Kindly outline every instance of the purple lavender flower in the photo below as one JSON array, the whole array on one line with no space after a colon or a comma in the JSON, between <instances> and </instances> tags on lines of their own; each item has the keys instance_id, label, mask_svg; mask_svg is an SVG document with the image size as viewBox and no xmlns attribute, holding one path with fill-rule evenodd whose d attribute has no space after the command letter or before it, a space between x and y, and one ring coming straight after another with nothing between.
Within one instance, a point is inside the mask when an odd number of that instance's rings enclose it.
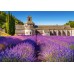
<instances>
[{"instance_id":1,"label":"purple lavender flower","mask_svg":"<svg viewBox=\"0 0 74 74\"><path fill-rule=\"evenodd\" d=\"M74 61L74 37L72 36L47 36L36 35L32 36L14 36L4 37L0 37L0 44L6 45L5 46L4 50L5 49L6 50L0 51L0 61L44 61L57 62L72 61ZM1 46L0 48L2 49Z\"/></svg>"}]
</instances>

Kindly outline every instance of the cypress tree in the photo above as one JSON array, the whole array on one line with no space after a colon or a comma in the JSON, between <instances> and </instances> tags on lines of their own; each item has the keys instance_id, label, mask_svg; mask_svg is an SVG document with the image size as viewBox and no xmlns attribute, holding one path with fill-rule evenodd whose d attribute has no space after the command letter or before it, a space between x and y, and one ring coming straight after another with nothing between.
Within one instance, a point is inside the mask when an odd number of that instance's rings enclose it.
<instances>
[{"instance_id":1,"label":"cypress tree","mask_svg":"<svg viewBox=\"0 0 74 74\"><path fill-rule=\"evenodd\" d=\"M13 16L12 15L11 13L11 22L9 23L11 23L10 27L11 35L14 35L15 33L15 20Z\"/></svg>"},{"instance_id":2,"label":"cypress tree","mask_svg":"<svg viewBox=\"0 0 74 74\"><path fill-rule=\"evenodd\" d=\"M10 34L9 33L9 13L6 17L6 33Z\"/></svg>"},{"instance_id":3,"label":"cypress tree","mask_svg":"<svg viewBox=\"0 0 74 74\"><path fill-rule=\"evenodd\" d=\"M9 12L6 18L6 32L11 35L14 35L15 33L15 20L12 15L13 14L9 14L11 13Z\"/></svg>"}]
</instances>

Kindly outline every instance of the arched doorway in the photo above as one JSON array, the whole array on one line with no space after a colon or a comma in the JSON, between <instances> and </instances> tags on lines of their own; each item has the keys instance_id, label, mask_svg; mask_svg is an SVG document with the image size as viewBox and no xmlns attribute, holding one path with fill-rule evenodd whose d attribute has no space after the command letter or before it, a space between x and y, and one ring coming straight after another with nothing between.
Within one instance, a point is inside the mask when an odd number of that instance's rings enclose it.
<instances>
[{"instance_id":1,"label":"arched doorway","mask_svg":"<svg viewBox=\"0 0 74 74\"><path fill-rule=\"evenodd\" d=\"M70 31L67 31L67 36L70 36Z\"/></svg>"},{"instance_id":2,"label":"arched doorway","mask_svg":"<svg viewBox=\"0 0 74 74\"><path fill-rule=\"evenodd\" d=\"M60 30L59 32L58 30L58 36L61 36L62 35Z\"/></svg>"},{"instance_id":3,"label":"arched doorway","mask_svg":"<svg viewBox=\"0 0 74 74\"><path fill-rule=\"evenodd\" d=\"M52 31L50 31L50 36L53 36L54 35Z\"/></svg>"},{"instance_id":4,"label":"arched doorway","mask_svg":"<svg viewBox=\"0 0 74 74\"><path fill-rule=\"evenodd\" d=\"M56 36L57 35L55 30L54 32L53 30L53 35Z\"/></svg>"},{"instance_id":5,"label":"arched doorway","mask_svg":"<svg viewBox=\"0 0 74 74\"><path fill-rule=\"evenodd\" d=\"M63 36L66 36L66 34L64 30L62 33Z\"/></svg>"}]
</instances>

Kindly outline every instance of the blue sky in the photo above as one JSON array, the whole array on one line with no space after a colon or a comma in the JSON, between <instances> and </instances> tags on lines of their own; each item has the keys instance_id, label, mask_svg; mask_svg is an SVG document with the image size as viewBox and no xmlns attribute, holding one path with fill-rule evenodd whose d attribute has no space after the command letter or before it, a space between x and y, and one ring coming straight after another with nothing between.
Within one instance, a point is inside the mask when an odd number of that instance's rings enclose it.
<instances>
[{"instance_id":1,"label":"blue sky","mask_svg":"<svg viewBox=\"0 0 74 74\"><path fill-rule=\"evenodd\" d=\"M57 25L62 25L71 20L73 21L74 19L74 11L11 11L12 14L17 18L25 23L27 20L27 16L32 16L33 22L37 25L54 25L59 24Z\"/></svg>"}]
</instances>

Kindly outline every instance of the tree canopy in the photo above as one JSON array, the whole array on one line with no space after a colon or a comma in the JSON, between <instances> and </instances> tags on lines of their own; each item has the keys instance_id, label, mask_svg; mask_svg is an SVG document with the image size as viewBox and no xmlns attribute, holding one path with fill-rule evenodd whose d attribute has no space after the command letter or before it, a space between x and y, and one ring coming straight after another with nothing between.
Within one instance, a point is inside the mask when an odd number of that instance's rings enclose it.
<instances>
[{"instance_id":1,"label":"tree canopy","mask_svg":"<svg viewBox=\"0 0 74 74\"><path fill-rule=\"evenodd\" d=\"M70 25L72 29L73 27L74 29L74 21L70 21L65 24L63 25Z\"/></svg>"},{"instance_id":2,"label":"tree canopy","mask_svg":"<svg viewBox=\"0 0 74 74\"><path fill-rule=\"evenodd\" d=\"M6 18L6 17L8 14L6 12L2 11L0 11L0 26L1 28L5 28ZM15 20L15 25L20 24L18 25L22 24L21 25L25 24L14 16L12 14L12 16Z\"/></svg>"},{"instance_id":3,"label":"tree canopy","mask_svg":"<svg viewBox=\"0 0 74 74\"><path fill-rule=\"evenodd\" d=\"M6 21L6 13L2 11L0 11L0 27L2 28L4 24Z\"/></svg>"},{"instance_id":4,"label":"tree canopy","mask_svg":"<svg viewBox=\"0 0 74 74\"><path fill-rule=\"evenodd\" d=\"M11 34L9 35L14 35L15 33L15 20L12 15L11 13L10 15L10 11L6 17L6 25L5 29L6 33Z\"/></svg>"}]
</instances>

